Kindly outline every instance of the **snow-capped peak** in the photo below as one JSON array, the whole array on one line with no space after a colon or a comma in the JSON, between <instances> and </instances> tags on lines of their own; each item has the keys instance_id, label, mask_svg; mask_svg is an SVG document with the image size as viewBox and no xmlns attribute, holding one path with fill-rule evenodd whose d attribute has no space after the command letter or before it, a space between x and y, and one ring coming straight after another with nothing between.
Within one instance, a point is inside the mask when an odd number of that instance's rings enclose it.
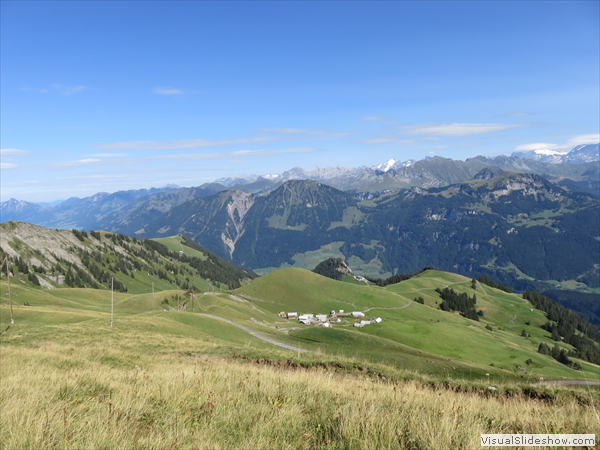
<instances>
[{"instance_id":1,"label":"snow-capped peak","mask_svg":"<svg viewBox=\"0 0 600 450\"><path fill-rule=\"evenodd\" d=\"M397 161L393 158L391 158L385 163L380 164L373 167L373 169L378 170L385 173L389 171L394 165Z\"/></svg>"},{"instance_id":2,"label":"snow-capped peak","mask_svg":"<svg viewBox=\"0 0 600 450\"><path fill-rule=\"evenodd\" d=\"M265 179L272 180L279 178L281 176L278 174L266 174L264 175L261 176Z\"/></svg>"}]
</instances>

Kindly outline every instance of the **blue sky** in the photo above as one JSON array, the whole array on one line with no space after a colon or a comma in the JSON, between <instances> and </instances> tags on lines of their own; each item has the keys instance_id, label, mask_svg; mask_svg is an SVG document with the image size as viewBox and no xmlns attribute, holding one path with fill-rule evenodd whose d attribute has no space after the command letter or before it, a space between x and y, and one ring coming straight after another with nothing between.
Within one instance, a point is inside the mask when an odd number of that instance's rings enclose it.
<instances>
[{"instance_id":1,"label":"blue sky","mask_svg":"<svg viewBox=\"0 0 600 450\"><path fill-rule=\"evenodd\" d=\"M329 165L372 166L393 157L399 161L437 155L461 160L476 155L508 154L527 147L569 149L578 144L598 142L600 99L599 2L43 2L1 2L1 200L47 201L127 189L158 187L170 183L193 187L225 176L278 173L298 165L308 170Z\"/></svg>"}]
</instances>

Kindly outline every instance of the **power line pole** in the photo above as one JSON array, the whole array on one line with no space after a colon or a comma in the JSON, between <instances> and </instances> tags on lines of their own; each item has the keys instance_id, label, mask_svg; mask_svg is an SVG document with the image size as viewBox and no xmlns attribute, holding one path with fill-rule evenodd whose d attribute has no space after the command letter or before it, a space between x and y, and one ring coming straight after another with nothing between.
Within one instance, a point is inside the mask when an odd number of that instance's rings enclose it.
<instances>
[{"instance_id":1,"label":"power line pole","mask_svg":"<svg viewBox=\"0 0 600 450\"><path fill-rule=\"evenodd\" d=\"M110 327L114 326L113 325L113 321L114 303L114 279L115 278L111 277L111 308L110 323Z\"/></svg>"}]
</instances>

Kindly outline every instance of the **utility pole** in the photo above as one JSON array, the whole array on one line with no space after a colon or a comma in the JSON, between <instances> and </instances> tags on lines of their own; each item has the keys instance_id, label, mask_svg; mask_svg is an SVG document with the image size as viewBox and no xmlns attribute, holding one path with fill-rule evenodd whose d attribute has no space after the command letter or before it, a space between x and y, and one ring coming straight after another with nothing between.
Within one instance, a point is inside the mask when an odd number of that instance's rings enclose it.
<instances>
[{"instance_id":1,"label":"utility pole","mask_svg":"<svg viewBox=\"0 0 600 450\"><path fill-rule=\"evenodd\" d=\"M153 308L153 317L155 317L155 303L154 286L154 282L152 282L152 292Z\"/></svg>"},{"instance_id":2,"label":"utility pole","mask_svg":"<svg viewBox=\"0 0 600 450\"><path fill-rule=\"evenodd\" d=\"M113 325L113 321L114 301L114 279L115 278L111 277L111 308L110 323L110 327L114 326Z\"/></svg>"}]
</instances>

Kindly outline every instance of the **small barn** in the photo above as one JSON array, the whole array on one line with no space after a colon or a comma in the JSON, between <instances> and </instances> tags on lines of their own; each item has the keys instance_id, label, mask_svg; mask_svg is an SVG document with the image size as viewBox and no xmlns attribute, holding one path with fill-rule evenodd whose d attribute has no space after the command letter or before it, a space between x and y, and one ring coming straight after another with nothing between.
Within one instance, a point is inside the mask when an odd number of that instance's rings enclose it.
<instances>
[{"instance_id":1,"label":"small barn","mask_svg":"<svg viewBox=\"0 0 600 450\"><path fill-rule=\"evenodd\" d=\"M287 319L296 319L298 316L297 312L288 312L287 315Z\"/></svg>"},{"instance_id":2,"label":"small barn","mask_svg":"<svg viewBox=\"0 0 600 450\"><path fill-rule=\"evenodd\" d=\"M352 314L353 317L364 317L365 315L365 314L359 311L353 311Z\"/></svg>"}]
</instances>

